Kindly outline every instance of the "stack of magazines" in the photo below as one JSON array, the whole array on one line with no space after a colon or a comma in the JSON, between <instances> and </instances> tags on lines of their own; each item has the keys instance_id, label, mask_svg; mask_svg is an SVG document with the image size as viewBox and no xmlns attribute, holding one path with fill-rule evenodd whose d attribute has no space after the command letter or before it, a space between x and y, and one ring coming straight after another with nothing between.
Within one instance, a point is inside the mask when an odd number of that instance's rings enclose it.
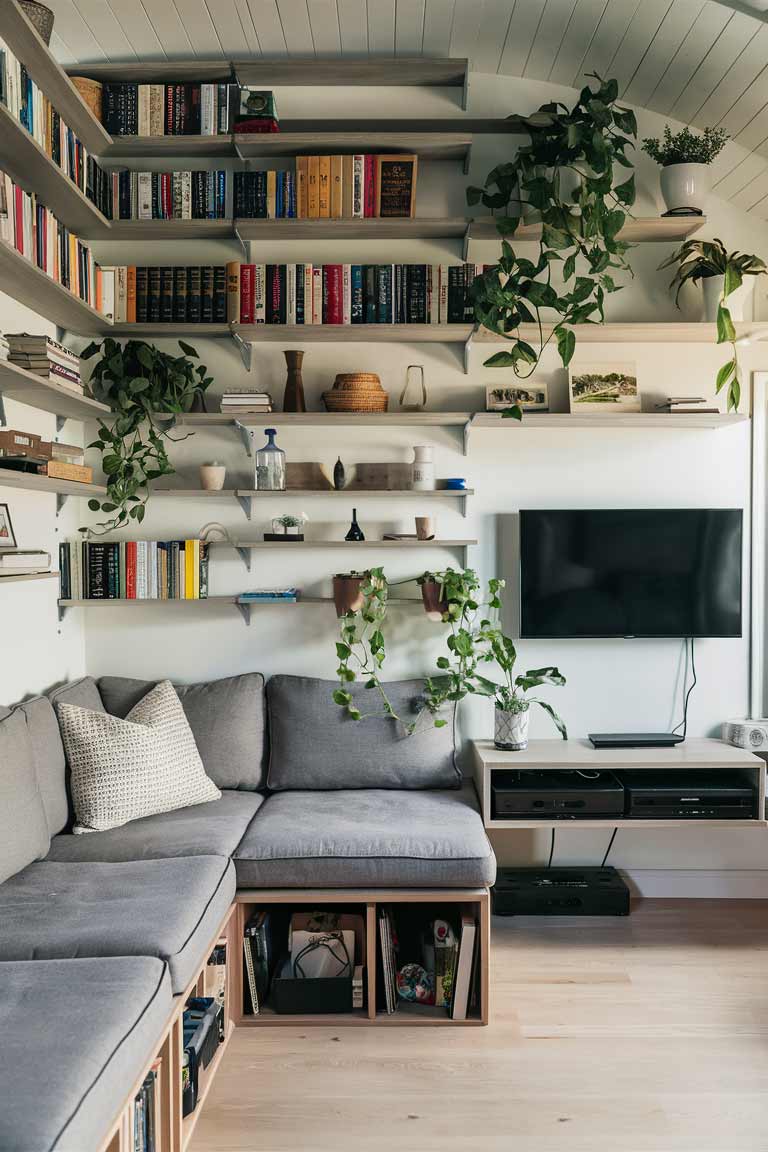
<instances>
[{"instance_id":1,"label":"stack of magazines","mask_svg":"<svg viewBox=\"0 0 768 1152\"><path fill-rule=\"evenodd\" d=\"M266 392L244 389L237 392L229 392L224 394L221 399L221 412L234 415L247 414L270 413L273 409L273 403L271 395Z\"/></svg>"}]
</instances>

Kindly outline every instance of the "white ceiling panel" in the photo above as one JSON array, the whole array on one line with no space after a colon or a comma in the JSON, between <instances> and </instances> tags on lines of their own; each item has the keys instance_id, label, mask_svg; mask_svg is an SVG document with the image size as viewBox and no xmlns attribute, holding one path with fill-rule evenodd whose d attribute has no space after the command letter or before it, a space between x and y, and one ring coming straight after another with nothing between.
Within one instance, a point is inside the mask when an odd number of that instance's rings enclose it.
<instances>
[{"instance_id":1,"label":"white ceiling panel","mask_svg":"<svg viewBox=\"0 0 768 1152\"><path fill-rule=\"evenodd\" d=\"M241 21L240 15L234 0L204 0L220 46L220 50L227 56L242 56L244 51L245 35Z\"/></svg>"},{"instance_id":2,"label":"white ceiling panel","mask_svg":"<svg viewBox=\"0 0 768 1152\"><path fill-rule=\"evenodd\" d=\"M316 56L321 57L338 57L341 53L341 46L339 17L336 0L307 0L307 5L313 42Z\"/></svg>"},{"instance_id":3,"label":"white ceiling panel","mask_svg":"<svg viewBox=\"0 0 768 1152\"><path fill-rule=\"evenodd\" d=\"M611 64L620 46L634 16L642 0L609 0L603 15L595 32L584 59L583 71L590 73L594 72L602 76L609 76Z\"/></svg>"},{"instance_id":4,"label":"white ceiling panel","mask_svg":"<svg viewBox=\"0 0 768 1152\"><path fill-rule=\"evenodd\" d=\"M74 0L76 9L110 58L117 59L136 60L136 52L108 3L103 0Z\"/></svg>"},{"instance_id":5,"label":"white ceiling panel","mask_svg":"<svg viewBox=\"0 0 768 1152\"><path fill-rule=\"evenodd\" d=\"M166 59L166 54L155 29L143 5L135 0L109 0L109 7L139 59L154 60Z\"/></svg>"},{"instance_id":6,"label":"white ceiling panel","mask_svg":"<svg viewBox=\"0 0 768 1152\"><path fill-rule=\"evenodd\" d=\"M570 20L576 5L576 0L547 0L525 67L524 75L537 78L542 77L548 78L558 54L561 45L568 31Z\"/></svg>"},{"instance_id":7,"label":"white ceiling panel","mask_svg":"<svg viewBox=\"0 0 768 1152\"><path fill-rule=\"evenodd\" d=\"M253 19L249 8L247 0L235 0L235 5L237 9L247 48L245 55L256 57L260 56L262 52L260 42L253 23Z\"/></svg>"},{"instance_id":8,"label":"white ceiling panel","mask_svg":"<svg viewBox=\"0 0 768 1152\"><path fill-rule=\"evenodd\" d=\"M735 13L704 57L670 112L672 116L684 122L692 122L698 111L758 30L755 19L739 13Z\"/></svg>"},{"instance_id":9,"label":"white ceiling panel","mask_svg":"<svg viewBox=\"0 0 768 1152\"><path fill-rule=\"evenodd\" d=\"M704 0L674 0L660 24L640 62L629 84L625 87L623 95L630 102L644 107L700 15L704 6Z\"/></svg>"},{"instance_id":10,"label":"white ceiling panel","mask_svg":"<svg viewBox=\"0 0 768 1152\"><path fill-rule=\"evenodd\" d=\"M366 0L368 17L368 30L369 52L375 55L394 56L395 14L395 0Z\"/></svg>"},{"instance_id":11,"label":"white ceiling panel","mask_svg":"<svg viewBox=\"0 0 768 1152\"><path fill-rule=\"evenodd\" d=\"M315 52L307 4L307 0L277 0L277 5L288 54L293 57L314 56Z\"/></svg>"},{"instance_id":12,"label":"white ceiling panel","mask_svg":"<svg viewBox=\"0 0 768 1152\"><path fill-rule=\"evenodd\" d=\"M522 76L545 9L546 0L517 0L509 23L498 71L506 75Z\"/></svg>"},{"instance_id":13,"label":"white ceiling panel","mask_svg":"<svg viewBox=\"0 0 768 1152\"><path fill-rule=\"evenodd\" d=\"M275 0L247 0L255 32L260 44L263 55L269 57L283 57L287 55L286 41L280 17Z\"/></svg>"},{"instance_id":14,"label":"white ceiling panel","mask_svg":"<svg viewBox=\"0 0 768 1152\"><path fill-rule=\"evenodd\" d=\"M463 0L458 0L454 8L449 56L457 58L470 58L473 53L484 10L485 0L474 0L473 4L468 4ZM404 0L399 0L398 7L402 4Z\"/></svg>"},{"instance_id":15,"label":"white ceiling panel","mask_svg":"<svg viewBox=\"0 0 768 1152\"><path fill-rule=\"evenodd\" d=\"M422 53L427 57L447 58L449 54L455 0L426 0L425 9Z\"/></svg>"},{"instance_id":16,"label":"white ceiling panel","mask_svg":"<svg viewBox=\"0 0 768 1152\"><path fill-rule=\"evenodd\" d=\"M425 0L413 0L409 5L398 3L396 7L395 26L395 55L409 57L420 56L422 51L425 9Z\"/></svg>"},{"instance_id":17,"label":"white ceiling panel","mask_svg":"<svg viewBox=\"0 0 768 1152\"><path fill-rule=\"evenodd\" d=\"M337 0L337 8L342 55L359 56L368 55L368 34L367 7L358 0Z\"/></svg>"},{"instance_id":18,"label":"white ceiling panel","mask_svg":"<svg viewBox=\"0 0 768 1152\"><path fill-rule=\"evenodd\" d=\"M597 28L606 11L608 0L578 0L574 9L566 35L564 36L549 74L549 79L554 83L582 87L585 81L582 65Z\"/></svg>"},{"instance_id":19,"label":"white ceiling panel","mask_svg":"<svg viewBox=\"0 0 768 1152\"><path fill-rule=\"evenodd\" d=\"M714 0L706 0L705 4L682 43L668 64L655 89L647 99L646 106L661 113L668 113L686 88L697 69L711 49L733 14Z\"/></svg>"},{"instance_id":20,"label":"white ceiling panel","mask_svg":"<svg viewBox=\"0 0 768 1152\"><path fill-rule=\"evenodd\" d=\"M514 0L485 0L484 6L471 58L471 67L478 72L497 73L512 13L515 7Z\"/></svg>"}]
</instances>

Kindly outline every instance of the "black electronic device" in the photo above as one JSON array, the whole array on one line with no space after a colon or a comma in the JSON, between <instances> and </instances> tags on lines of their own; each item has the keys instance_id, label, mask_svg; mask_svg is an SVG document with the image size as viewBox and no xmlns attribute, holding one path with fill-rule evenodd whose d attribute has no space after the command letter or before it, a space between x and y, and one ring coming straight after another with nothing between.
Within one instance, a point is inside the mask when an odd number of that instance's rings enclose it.
<instances>
[{"instance_id":1,"label":"black electronic device","mask_svg":"<svg viewBox=\"0 0 768 1152\"><path fill-rule=\"evenodd\" d=\"M630 894L627 886L617 871L613 867L555 868L500 868L492 892L492 910L495 915L549 915L624 916L630 913Z\"/></svg>"},{"instance_id":2,"label":"black electronic device","mask_svg":"<svg viewBox=\"0 0 768 1152\"><path fill-rule=\"evenodd\" d=\"M626 816L631 819L689 819L693 821L708 819L755 819L758 815L758 792L756 787L737 774L712 770L697 772L692 769L678 771L622 770L619 775L624 785L626 800Z\"/></svg>"},{"instance_id":3,"label":"black electronic device","mask_svg":"<svg viewBox=\"0 0 768 1152\"><path fill-rule=\"evenodd\" d=\"M683 742L684 736L675 732L653 733L590 733L588 737L594 748L602 749L611 748L658 747L672 747Z\"/></svg>"},{"instance_id":4,"label":"black electronic device","mask_svg":"<svg viewBox=\"0 0 768 1152\"><path fill-rule=\"evenodd\" d=\"M738 637L742 635L742 511L738 509L611 509L607 510L524 510L520 512L520 635L525 638L650 637Z\"/></svg>"},{"instance_id":5,"label":"black electronic device","mask_svg":"<svg viewBox=\"0 0 768 1152\"><path fill-rule=\"evenodd\" d=\"M580 818L622 816L624 811L624 787L611 771L533 770L493 770L491 779L492 813L494 818L550 818L560 820L576 820Z\"/></svg>"}]
</instances>

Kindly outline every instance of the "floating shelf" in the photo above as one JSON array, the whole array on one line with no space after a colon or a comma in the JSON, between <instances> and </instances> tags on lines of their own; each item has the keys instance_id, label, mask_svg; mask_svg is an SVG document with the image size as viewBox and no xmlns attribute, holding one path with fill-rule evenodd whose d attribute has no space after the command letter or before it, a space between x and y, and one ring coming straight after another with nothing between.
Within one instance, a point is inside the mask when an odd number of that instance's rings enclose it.
<instances>
[{"instance_id":1,"label":"floating shelf","mask_svg":"<svg viewBox=\"0 0 768 1152\"><path fill-rule=\"evenodd\" d=\"M290 341L302 343L316 342L335 343L375 342L382 343L448 343L465 344L473 332L472 324L433 325L423 324L295 325L260 325L129 323L108 324L102 316L103 329L115 336L132 336L141 335L166 336L171 339L181 337L227 337L235 333L244 341L253 343Z\"/></svg>"},{"instance_id":2,"label":"floating shelf","mask_svg":"<svg viewBox=\"0 0 768 1152\"><path fill-rule=\"evenodd\" d=\"M10 175L16 183L37 196L38 200L51 210L61 222L82 238L106 235L109 229L109 222L79 188L49 156L22 124L0 102L0 167Z\"/></svg>"},{"instance_id":3,"label":"floating shelf","mask_svg":"<svg viewBox=\"0 0 768 1152\"><path fill-rule=\"evenodd\" d=\"M602 829L611 830L617 827L638 830L642 829L717 828L735 828L743 829L768 826L768 820L756 818L750 819L635 819L624 817L610 817L602 819L576 818L572 819L548 820L544 819L516 820L506 820L492 819L485 822L486 831L500 830L543 829L569 830L582 829Z\"/></svg>"},{"instance_id":4,"label":"floating shelf","mask_svg":"<svg viewBox=\"0 0 768 1152\"><path fill-rule=\"evenodd\" d=\"M12 399L56 415L63 421L69 418L82 420L104 418L112 412L108 406L75 392L51 379L44 378L4 360L0 360L0 412L2 412L2 398Z\"/></svg>"},{"instance_id":5,"label":"floating shelf","mask_svg":"<svg viewBox=\"0 0 768 1152\"><path fill-rule=\"evenodd\" d=\"M306 426L327 428L353 426L361 427L404 426L422 427L429 426L452 427L464 425L472 416L472 412L444 412L432 411L365 413L332 413L319 411L299 413L275 412L260 414L243 414L238 417L225 413L188 413L175 416L175 424L180 427L210 427L214 426L229 427L241 426L245 428L260 427L266 423L278 426Z\"/></svg>"},{"instance_id":6,"label":"floating shelf","mask_svg":"<svg viewBox=\"0 0 768 1152\"><path fill-rule=\"evenodd\" d=\"M100 497L106 495L106 487L94 484L81 483L60 479L56 479L41 475L16 471L5 468L0 468L0 488L10 487L54 494L61 498L72 496L87 497L96 496Z\"/></svg>"},{"instance_id":7,"label":"floating shelf","mask_svg":"<svg viewBox=\"0 0 768 1152\"><path fill-rule=\"evenodd\" d=\"M450 489L436 489L428 492L410 489L366 489L350 486L340 490L333 488L291 488L276 491L241 489L223 489L216 491L197 489L152 489L152 498L160 497L188 499L235 499L241 506L248 520L252 520L254 504L259 501L294 498L306 499L320 497L343 498L348 502L359 499L419 499L430 501L434 498L443 499L457 499L461 501L461 514L466 517L466 499L475 494L473 489L454 490Z\"/></svg>"},{"instance_id":8,"label":"floating shelf","mask_svg":"<svg viewBox=\"0 0 768 1152\"><path fill-rule=\"evenodd\" d=\"M359 542L342 540L266 541L241 540L209 541L210 547L230 547L235 549L243 562L247 571L251 571L251 554L255 551L281 549L287 548L291 550L346 550L351 551L367 549L441 549L448 550L452 549L461 551L466 566L468 548L477 544L477 540L467 539L454 539L421 541L416 539L402 540L379 540L367 539Z\"/></svg>"},{"instance_id":9,"label":"floating shelf","mask_svg":"<svg viewBox=\"0 0 768 1152\"><path fill-rule=\"evenodd\" d=\"M55 59L15 0L2 0L2 39L25 67L29 74L48 98L62 119L93 155L100 155L111 141L110 136L91 113L67 75ZM78 69L75 74L82 74Z\"/></svg>"},{"instance_id":10,"label":"floating shelf","mask_svg":"<svg viewBox=\"0 0 768 1152\"><path fill-rule=\"evenodd\" d=\"M54 324L75 333L94 334L110 331L112 326L104 316L53 279L4 241L0 241L0 285L3 292Z\"/></svg>"},{"instance_id":11,"label":"floating shelf","mask_svg":"<svg viewBox=\"0 0 768 1152\"><path fill-rule=\"evenodd\" d=\"M623 241L633 243L677 242L687 239L707 224L707 218L700 216L690 217L640 217L629 219L616 237ZM469 222L468 239L478 241L501 240L494 217L480 217ZM530 223L526 224L523 219L513 235L506 238L512 241L538 241L542 233L541 223Z\"/></svg>"},{"instance_id":12,"label":"floating shelf","mask_svg":"<svg viewBox=\"0 0 768 1152\"><path fill-rule=\"evenodd\" d=\"M579 343L714 343L717 337L716 324L699 322L650 322L632 323L611 322L603 324L579 324L571 326ZM768 321L735 322L737 341L758 340L768 338ZM481 344L505 344L510 343L502 337L481 327L473 333L472 341ZM537 325L524 324L517 330L524 341L538 343L539 331ZM544 324L543 329L544 339L551 335L553 324Z\"/></svg>"},{"instance_id":13,"label":"floating shelf","mask_svg":"<svg viewBox=\"0 0 768 1152\"><path fill-rule=\"evenodd\" d=\"M237 239L244 241L298 240L317 239L337 241L351 240L436 239L464 238L467 232L468 221L463 217L449 218L412 217L387 219L377 218L302 219L292 218L268 219L243 218L220 220L199 219L117 220L110 223L108 239L135 241Z\"/></svg>"},{"instance_id":14,"label":"floating shelf","mask_svg":"<svg viewBox=\"0 0 768 1152\"><path fill-rule=\"evenodd\" d=\"M0 587L7 583L11 583L27 581L58 579L59 572L48 571L39 573L8 575L4 575L0 576Z\"/></svg>"}]
</instances>

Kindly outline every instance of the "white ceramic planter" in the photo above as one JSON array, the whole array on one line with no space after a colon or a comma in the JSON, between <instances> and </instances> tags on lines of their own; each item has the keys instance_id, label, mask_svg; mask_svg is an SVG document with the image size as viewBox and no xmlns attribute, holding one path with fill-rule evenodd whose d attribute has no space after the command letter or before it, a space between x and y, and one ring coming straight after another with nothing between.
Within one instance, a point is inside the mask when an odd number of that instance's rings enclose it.
<instances>
[{"instance_id":1,"label":"white ceramic planter","mask_svg":"<svg viewBox=\"0 0 768 1152\"><path fill-rule=\"evenodd\" d=\"M495 712L495 722L494 741L496 749L512 751L523 750L528 746L529 711L517 712L509 712L496 707Z\"/></svg>"},{"instance_id":2,"label":"white ceramic planter","mask_svg":"<svg viewBox=\"0 0 768 1152\"><path fill-rule=\"evenodd\" d=\"M741 286L727 297L726 304L733 321L751 320L753 316L753 301L755 286L755 278L750 276L744 279ZM712 323L716 322L719 302L722 295L724 276L706 277L701 281L703 300L704 320Z\"/></svg>"},{"instance_id":3,"label":"white ceramic planter","mask_svg":"<svg viewBox=\"0 0 768 1152\"><path fill-rule=\"evenodd\" d=\"M200 480L202 489L208 491L219 491L223 489L226 475L226 467L215 462L206 464L200 465Z\"/></svg>"},{"instance_id":4,"label":"white ceramic planter","mask_svg":"<svg viewBox=\"0 0 768 1152\"><path fill-rule=\"evenodd\" d=\"M711 184L710 168L707 164L693 163L680 163L662 167L660 177L662 196L669 211L681 209L697 209L704 214Z\"/></svg>"}]
</instances>

